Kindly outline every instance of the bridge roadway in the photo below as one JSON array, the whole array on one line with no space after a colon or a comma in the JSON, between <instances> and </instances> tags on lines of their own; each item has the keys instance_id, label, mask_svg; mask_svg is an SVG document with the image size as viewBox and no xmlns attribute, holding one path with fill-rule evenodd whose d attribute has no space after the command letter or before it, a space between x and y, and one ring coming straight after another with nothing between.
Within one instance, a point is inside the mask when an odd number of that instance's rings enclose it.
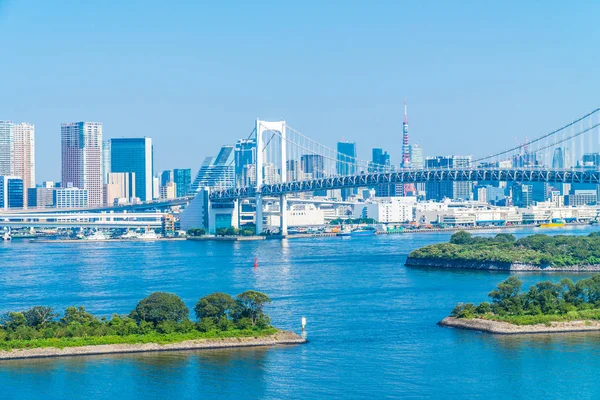
<instances>
[{"instance_id":1,"label":"bridge roadway","mask_svg":"<svg viewBox=\"0 0 600 400\"><path fill-rule=\"evenodd\" d=\"M436 169L408 170L393 172L363 174L359 175L332 177L302 181L296 181L268 184L263 184L258 191L253 187L244 187L210 191L210 198L212 202L229 201L241 198L251 198L259 194L263 196L274 196L318 190L326 190L359 187L372 187L384 184L457 181L456 182L474 181L479 182L519 182L526 183L537 182L560 183L583 183L600 184L600 171L594 170L566 170L526 168L518 169Z\"/></svg>"}]
</instances>

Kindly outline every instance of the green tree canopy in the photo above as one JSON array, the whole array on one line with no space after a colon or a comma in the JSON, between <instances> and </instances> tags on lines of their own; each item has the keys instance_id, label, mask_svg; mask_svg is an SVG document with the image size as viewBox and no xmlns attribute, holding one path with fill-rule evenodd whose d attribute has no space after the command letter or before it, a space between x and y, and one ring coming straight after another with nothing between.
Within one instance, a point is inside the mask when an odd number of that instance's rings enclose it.
<instances>
[{"instance_id":1,"label":"green tree canopy","mask_svg":"<svg viewBox=\"0 0 600 400\"><path fill-rule=\"evenodd\" d=\"M33 327L44 327L55 319L60 314L54 312L54 309L50 307L40 306L35 306L28 310L23 312L27 325Z\"/></svg>"},{"instance_id":2,"label":"green tree canopy","mask_svg":"<svg viewBox=\"0 0 600 400\"><path fill-rule=\"evenodd\" d=\"M450 239L450 243L462 245L463 244L468 244L472 242L472 237L471 233L464 231L458 231L452 235Z\"/></svg>"},{"instance_id":3,"label":"green tree canopy","mask_svg":"<svg viewBox=\"0 0 600 400\"><path fill-rule=\"evenodd\" d=\"M236 305L236 301L230 295L218 292L203 297L198 301L194 309L196 317L199 321L205 318L212 319L216 324L221 317L227 317Z\"/></svg>"},{"instance_id":4,"label":"green tree canopy","mask_svg":"<svg viewBox=\"0 0 600 400\"><path fill-rule=\"evenodd\" d=\"M236 308L236 315L234 319L248 318L251 322L252 326L256 325L260 321L266 318L263 309L266 304L271 302L271 299L263 293L251 290L242 293L236 296L237 307Z\"/></svg>"},{"instance_id":5,"label":"green tree canopy","mask_svg":"<svg viewBox=\"0 0 600 400\"><path fill-rule=\"evenodd\" d=\"M165 321L180 322L189 318L189 309L177 295L163 292L155 292L140 301L134 310L130 313L130 317L135 320L138 324L144 321L152 323L155 325Z\"/></svg>"}]
</instances>

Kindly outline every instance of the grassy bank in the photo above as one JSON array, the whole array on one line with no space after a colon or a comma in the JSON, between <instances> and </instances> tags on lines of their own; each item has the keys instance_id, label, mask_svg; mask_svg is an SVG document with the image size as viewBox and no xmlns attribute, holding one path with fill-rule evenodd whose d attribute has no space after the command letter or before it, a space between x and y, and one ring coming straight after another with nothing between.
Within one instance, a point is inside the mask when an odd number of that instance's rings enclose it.
<instances>
[{"instance_id":1,"label":"grassy bank","mask_svg":"<svg viewBox=\"0 0 600 400\"><path fill-rule=\"evenodd\" d=\"M123 336L116 335L102 336L78 337L50 338L45 338L26 340L12 340L0 342L0 350L26 349L41 348L55 348L76 347L98 345L121 344L143 344L147 343L168 344L181 342L189 340L232 338L253 337L262 337L274 334L279 330L271 327L271 328L222 331L213 331L205 332L193 331L184 333L174 332L176 333L163 334L156 332L145 334L135 334Z\"/></svg>"},{"instance_id":2,"label":"grassy bank","mask_svg":"<svg viewBox=\"0 0 600 400\"><path fill-rule=\"evenodd\" d=\"M513 275L499 284L489 295L491 302L482 302L478 304L468 303L458 303L451 313L451 317L459 319L483 319L492 321L505 322L515 325L525 325L548 324L554 322L587 321L600 320L600 275L574 282L564 277L558 284L548 281L539 282L529 287L527 291L522 291L522 281Z\"/></svg>"}]
</instances>

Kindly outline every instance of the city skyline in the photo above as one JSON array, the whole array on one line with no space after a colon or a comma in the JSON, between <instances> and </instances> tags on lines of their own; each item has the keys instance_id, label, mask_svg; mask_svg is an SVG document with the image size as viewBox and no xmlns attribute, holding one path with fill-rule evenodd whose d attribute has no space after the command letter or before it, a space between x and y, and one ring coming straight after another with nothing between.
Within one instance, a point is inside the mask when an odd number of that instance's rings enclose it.
<instances>
[{"instance_id":1,"label":"city skyline","mask_svg":"<svg viewBox=\"0 0 600 400\"><path fill-rule=\"evenodd\" d=\"M106 137L149 135L162 153L157 154L156 170L178 167L195 169L221 145L224 137L229 144L248 134L256 117L274 120L284 118L309 137L320 137L332 148L339 139L357 142L358 158L369 159L370 148L387 148L395 166L400 163L402 104L405 96L410 104L411 138L422 145L428 155L449 154L484 155L508 142L541 135L595 107L599 83L592 76L599 56L591 51L596 27L591 18L600 5L588 4L591 10L555 3L542 8L515 3L513 8L497 4L463 5L439 3L430 8L423 5L383 3L378 7L347 5L341 16L334 4L319 5L319 14L282 5L239 4L238 10L188 3L176 8L150 1L142 8L132 4L121 4L118 11L82 3L68 5L32 4L27 1L0 1L0 44L14 56L0 66L0 76L19 78L5 80L5 90L14 94L0 98L1 118L35 123L40 147L49 151L38 156L39 181L52 179L60 173L59 144L54 137L60 122L75 120L102 120ZM290 15L289 29L255 22L253 15ZM78 70L64 61L79 54L92 54L101 61ZM251 66L248 49L259 49L263 62ZM100 35L83 27L100 26L110 22L111 30ZM577 27L560 25L560 19L577 14ZM295 35L301 24L314 26L309 34ZM78 90L95 94L82 99L69 95ZM260 88L289 95L269 96L259 93ZM192 128L173 131L173 121ZM36 39L42 35L49 39L42 44ZM477 140L485 129L485 141Z\"/></svg>"}]
</instances>

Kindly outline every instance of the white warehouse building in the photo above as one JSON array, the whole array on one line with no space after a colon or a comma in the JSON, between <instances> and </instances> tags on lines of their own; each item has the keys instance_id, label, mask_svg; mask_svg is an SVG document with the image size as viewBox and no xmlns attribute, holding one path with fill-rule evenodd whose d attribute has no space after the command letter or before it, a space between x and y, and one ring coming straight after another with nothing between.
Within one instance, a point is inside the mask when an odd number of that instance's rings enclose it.
<instances>
[{"instance_id":1,"label":"white warehouse building","mask_svg":"<svg viewBox=\"0 0 600 400\"><path fill-rule=\"evenodd\" d=\"M380 223L400 223L414 221L414 213L417 203L417 198L414 196L408 196L404 197L391 197L375 198L364 203L357 203L352 206L353 218L371 218Z\"/></svg>"}]
</instances>

